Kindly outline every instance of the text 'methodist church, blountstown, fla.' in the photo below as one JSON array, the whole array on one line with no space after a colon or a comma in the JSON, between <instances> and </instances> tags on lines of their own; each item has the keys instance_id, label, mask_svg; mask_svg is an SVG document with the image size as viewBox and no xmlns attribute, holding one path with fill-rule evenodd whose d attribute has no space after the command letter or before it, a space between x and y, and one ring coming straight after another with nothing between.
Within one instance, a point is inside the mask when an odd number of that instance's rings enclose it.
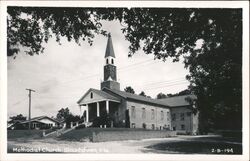
<instances>
[{"instance_id":1,"label":"text 'methodist church, blountstown, fla.'","mask_svg":"<svg viewBox=\"0 0 250 161\"><path fill-rule=\"evenodd\" d=\"M196 134L198 131L198 114L193 114L190 108L190 103L186 99L187 97L194 98L196 97L193 95L177 96L168 98L160 99L153 99L146 97L138 95L125 92L120 90L120 84L117 80L117 74L115 56L111 36L109 35L105 54L104 77L104 81L101 82L101 90L90 88L77 102L81 109L81 107L85 106L86 112L86 122L92 122L95 118L100 117L106 114L113 118L113 122L110 126L116 127L139 128L151 129L160 130L174 130L191 134Z\"/></svg>"}]
</instances>

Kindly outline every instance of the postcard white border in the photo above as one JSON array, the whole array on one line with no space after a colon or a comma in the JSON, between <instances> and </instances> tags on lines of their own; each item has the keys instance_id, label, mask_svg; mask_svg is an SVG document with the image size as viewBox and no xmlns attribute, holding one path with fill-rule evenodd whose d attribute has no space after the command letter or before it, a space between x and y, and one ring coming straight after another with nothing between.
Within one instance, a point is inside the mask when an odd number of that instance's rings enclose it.
<instances>
[{"instance_id":1,"label":"postcard white border","mask_svg":"<svg viewBox=\"0 0 250 161\"><path fill-rule=\"evenodd\" d=\"M28 161L33 160L193 160L191 161L200 160L230 160L234 161L239 160L249 160L249 7L249 2L245 1L1 1L0 9L1 15L1 26L0 31L1 37L0 42L1 46L0 59L0 74L1 72L0 81L0 117L1 121L0 126L0 137L1 143L0 150L0 160L24 160ZM243 79L243 147L243 155L196 155L180 154L182 155L168 154L40 154L11 154L7 153L7 103L7 58L6 53L7 49L6 36L7 38L6 25L7 6L44 6L77 7L166 7L189 8L243 8L243 69L242 73Z\"/></svg>"}]
</instances>

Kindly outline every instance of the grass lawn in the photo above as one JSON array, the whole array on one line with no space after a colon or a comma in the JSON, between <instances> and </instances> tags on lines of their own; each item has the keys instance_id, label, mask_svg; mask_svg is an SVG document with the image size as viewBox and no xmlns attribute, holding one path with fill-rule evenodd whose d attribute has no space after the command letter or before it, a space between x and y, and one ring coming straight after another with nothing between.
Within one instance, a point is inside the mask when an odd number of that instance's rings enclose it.
<instances>
[{"instance_id":1,"label":"grass lawn","mask_svg":"<svg viewBox=\"0 0 250 161\"><path fill-rule=\"evenodd\" d=\"M43 131L46 133L44 134L47 134L51 132L55 131L55 129L48 129L44 130L8 130L7 132L7 135L8 139L11 139L9 140L14 139L37 139L42 138L43 134Z\"/></svg>"},{"instance_id":2,"label":"grass lawn","mask_svg":"<svg viewBox=\"0 0 250 161\"><path fill-rule=\"evenodd\" d=\"M42 136L43 130L9 130L8 129L7 134L8 139L16 139L18 138L31 139L41 138Z\"/></svg>"}]
</instances>

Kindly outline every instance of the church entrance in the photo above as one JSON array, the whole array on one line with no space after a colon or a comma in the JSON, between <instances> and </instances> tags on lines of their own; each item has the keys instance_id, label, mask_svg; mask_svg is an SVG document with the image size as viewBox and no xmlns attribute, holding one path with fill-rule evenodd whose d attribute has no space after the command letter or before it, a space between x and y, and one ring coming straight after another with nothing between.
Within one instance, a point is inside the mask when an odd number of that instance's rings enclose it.
<instances>
[{"instance_id":1,"label":"church entrance","mask_svg":"<svg viewBox=\"0 0 250 161\"><path fill-rule=\"evenodd\" d=\"M108 101L108 104L106 100L104 101L102 101L88 104L88 110L87 108L88 114L88 122L92 122L94 123L93 126L98 127L113 127L115 121L117 120L116 117L118 117L118 109L119 103L111 101Z\"/></svg>"}]
</instances>

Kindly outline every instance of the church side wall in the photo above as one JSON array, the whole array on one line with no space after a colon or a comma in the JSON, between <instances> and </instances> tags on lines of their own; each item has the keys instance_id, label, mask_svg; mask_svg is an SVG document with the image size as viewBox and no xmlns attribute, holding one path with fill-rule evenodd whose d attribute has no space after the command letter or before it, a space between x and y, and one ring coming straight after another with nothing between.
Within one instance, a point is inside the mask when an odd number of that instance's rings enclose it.
<instances>
[{"instance_id":1,"label":"church side wall","mask_svg":"<svg viewBox=\"0 0 250 161\"><path fill-rule=\"evenodd\" d=\"M160 129L158 130L165 129L169 129L171 128L170 109L168 108L164 108L160 106L150 105L146 103L136 102L131 101L127 101L127 109L129 109L130 123L130 128L137 128L156 129Z\"/></svg>"},{"instance_id":2,"label":"church side wall","mask_svg":"<svg viewBox=\"0 0 250 161\"><path fill-rule=\"evenodd\" d=\"M187 132L193 134L197 133L198 129L198 114L193 114L191 110L186 106L182 106L184 107L175 107L171 108L171 113L172 119L171 123L172 125L172 129L181 132Z\"/></svg>"},{"instance_id":3,"label":"church side wall","mask_svg":"<svg viewBox=\"0 0 250 161\"><path fill-rule=\"evenodd\" d=\"M125 99L121 99L121 102L118 106L118 117L116 117L116 122L119 128L120 127L125 127L125 123L126 115L125 117L126 109L126 105L127 103Z\"/></svg>"}]
</instances>

